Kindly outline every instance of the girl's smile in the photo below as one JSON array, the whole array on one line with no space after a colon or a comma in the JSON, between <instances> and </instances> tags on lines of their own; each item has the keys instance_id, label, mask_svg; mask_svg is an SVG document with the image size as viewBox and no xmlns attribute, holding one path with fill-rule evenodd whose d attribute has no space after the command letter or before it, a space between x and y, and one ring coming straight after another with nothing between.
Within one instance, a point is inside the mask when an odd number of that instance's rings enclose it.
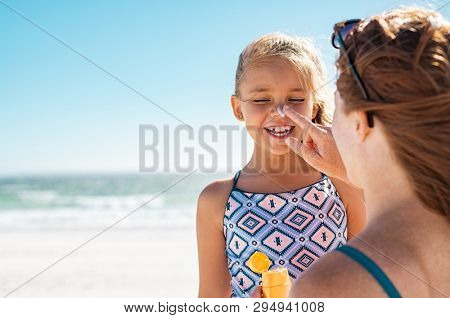
<instances>
[{"instance_id":1,"label":"girl's smile","mask_svg":"<svg viewBox=\"0 0 450 318\"><path fill-rule=\"evenodd\" d=\"M272 126L264 127L265 130L271 137L279 139L285 139L290 135L291 135L293 131L295 128L295 126L285 125L270 125Z\"/></svg>"}]
</instances>

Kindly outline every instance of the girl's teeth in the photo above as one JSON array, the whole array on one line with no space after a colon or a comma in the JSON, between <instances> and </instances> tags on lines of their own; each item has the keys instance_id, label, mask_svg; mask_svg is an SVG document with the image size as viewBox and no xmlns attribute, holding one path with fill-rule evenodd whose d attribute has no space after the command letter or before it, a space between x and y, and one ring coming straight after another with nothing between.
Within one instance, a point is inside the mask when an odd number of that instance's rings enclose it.
<instances>
[{"instance_id":1,"label":"girl's teeth","mask_svg":"<svg viewBox=\"0 0 450 318\"><path fill-rule=\"evenodd\" d=\"M292 129L292 127L290 126L278 126L274 127L271 127L267 128L271 133L272 134L276 136L284 136L288 134L289 134Z\"/></svg>"},{"instance_id":2,"label":"girl's teeth","mask_svg":"<svg viewBox=\"0 0 450 318\"><path fill-rule=\"evenodd\" d=\"M268 129L271 131L279 132L283 132L291 130L291 127L289 126L278 126L276 127L269 127Z\"/></svg>"}]
</instances>

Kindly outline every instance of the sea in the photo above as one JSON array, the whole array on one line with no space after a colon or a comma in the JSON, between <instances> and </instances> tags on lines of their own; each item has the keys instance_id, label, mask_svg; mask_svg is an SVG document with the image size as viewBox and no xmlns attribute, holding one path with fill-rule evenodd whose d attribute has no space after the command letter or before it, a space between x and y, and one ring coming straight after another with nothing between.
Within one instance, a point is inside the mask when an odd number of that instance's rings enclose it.
<instances>
[{"instance_id":1,"label":"sea","mask_svg":"<svg viewBox=\"0 0 450 318\"><path fill-rule=\"evenodd\" d=\"M111 227L117 230L164 228L195 227L195 218L197 198L203 188L213 180L230 176L226 173L216 173L208 174L195 172L191 174L167 173L125 173L107 174L103 173L14 176L6 176L0 177L0 231L84 230L99 230Z\"/></svg>"}]
</instances>

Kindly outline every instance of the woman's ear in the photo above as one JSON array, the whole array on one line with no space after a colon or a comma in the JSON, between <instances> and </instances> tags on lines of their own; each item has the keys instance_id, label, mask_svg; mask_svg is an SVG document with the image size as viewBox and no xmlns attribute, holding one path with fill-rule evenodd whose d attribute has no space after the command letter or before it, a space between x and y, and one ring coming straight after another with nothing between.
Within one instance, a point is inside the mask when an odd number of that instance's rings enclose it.
<instances>
[{"instance_id":1,"label":"woman's ear","mask_svg":"<svg viewBox=\"0 0 450 318\"><path fill-rule=\"evenodd\" d=\"M354 124L356 134L357 134L359 141L364 141L371 131L370 126L369 128L367 114L365 111L353 111L352 113L354 120L355 126Z\"/></svg>"},{"instance_id":2,"label":"woman's ear","mask_svg":"<svg viewBox=\"0 0 450 318\"><path fill-rule=\"evenodd\" d=\"M232 95L231 98L231 104L235 118L240 121L244 121L243 113L242 112L241 108L241 104L236 95Z\"/></svg>"}]
</instances>

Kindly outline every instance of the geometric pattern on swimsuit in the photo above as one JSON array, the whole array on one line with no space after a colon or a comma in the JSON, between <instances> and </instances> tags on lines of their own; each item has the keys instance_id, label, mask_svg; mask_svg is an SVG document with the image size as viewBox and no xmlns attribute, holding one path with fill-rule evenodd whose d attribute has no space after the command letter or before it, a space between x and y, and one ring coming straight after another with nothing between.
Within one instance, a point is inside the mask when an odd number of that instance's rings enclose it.
<instances>
[{"instance_id":1,"label":"geometric pattern on swimsuit","mask_svg":"<svg viewBox=\"0 0 450 318\"><path fill-rule=\"evenodd\" d=\"M280 193L259 193L245 192L233 186L225 208L223 232L226 242L225 252L227 257L228 267L231 277L232 292L230 297L249 297L255 288L261 284L261 275L252 271L248 266L248 260L255 251L262 252L268 256L271 262L270 269L280 266L286 267L290 277L294 280L310 267L317 259L347 242L347 214L343 203L333 184L327 176L323 175L322 179L315 183L299 189ZM239 175L235 175L235 183Z\"/></svg>"}]
</instances>

